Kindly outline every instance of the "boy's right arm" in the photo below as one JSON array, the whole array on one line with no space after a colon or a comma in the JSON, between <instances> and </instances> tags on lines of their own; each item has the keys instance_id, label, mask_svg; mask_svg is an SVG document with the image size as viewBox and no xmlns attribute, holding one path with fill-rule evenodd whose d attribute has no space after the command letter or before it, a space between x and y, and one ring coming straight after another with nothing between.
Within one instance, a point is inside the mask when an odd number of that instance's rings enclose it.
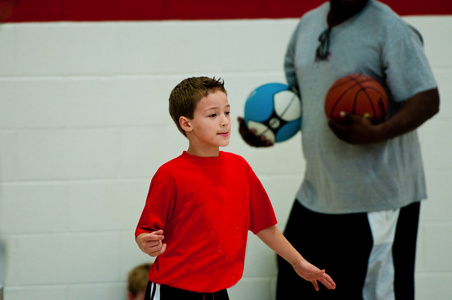
<instances>
[{"instance_id":1,"label":"boy's right arm","mask_svg":"<svg viewBox=\"0 0 452 300\"><path fill-rule=\"evenodd\" d=\"M143 252L153 257L155 257L165 252L167 245L166 243L163 243L164 238L163 234L163 230L159 230L152 232L147 232L139 234L136 239L136 243Z\"/></svg>"},{"instance_id":2,"label":"boy's right arm","mask_svg":"<svg viewBox=\"0 0 452 300\"><path fill-rule=\"evenodd\" d=\"M325 270L321 270L304 259L301 255L290 243L279 230L277 226L275 225L262 230L257 233L258 237L273 250L284 259L291 264L298 275L304 279L312 283L317 292L319 288L317 281L321 282L326 287L329 289L336 289L336 284L329 275L325 273Z\"/></svg>"}]
</instances>

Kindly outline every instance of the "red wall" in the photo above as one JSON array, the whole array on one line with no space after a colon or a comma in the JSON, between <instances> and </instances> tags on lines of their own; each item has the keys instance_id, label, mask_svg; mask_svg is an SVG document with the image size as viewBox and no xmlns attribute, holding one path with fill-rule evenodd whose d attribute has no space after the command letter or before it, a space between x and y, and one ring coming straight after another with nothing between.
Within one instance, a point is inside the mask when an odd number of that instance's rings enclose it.
<instances>
[{"instance_id":1,"label":"red wall","mask_svg":"<svg viewBox=\"0 0 452 300\"><path fill-rule=\"evenodd\" d=\"M285 18L300 17L304 12L321 4L326 0L225 0L221 1L201 0L69 0L0 0L0 20L7 22L85 21L113 21L124 20L128 21L141 20L163 20L174 19L183 20L216 19L270 18ZM380 0L389 5L400 15L417 15L452 14L452 0Z\"/></svg>"}]
</instances>

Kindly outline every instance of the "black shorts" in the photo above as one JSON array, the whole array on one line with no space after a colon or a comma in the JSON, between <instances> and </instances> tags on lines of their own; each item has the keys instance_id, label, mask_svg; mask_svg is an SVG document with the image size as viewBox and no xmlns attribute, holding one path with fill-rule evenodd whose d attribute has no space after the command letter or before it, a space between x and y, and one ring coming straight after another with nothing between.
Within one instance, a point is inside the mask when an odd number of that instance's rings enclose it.
<instances>
[{"instance_id":1,"label":"black shorts","mask_svg":"<svg viewBox=\"0 0 452 300\"><path fill-rule=\"evenodd\" d=\"M400 299L407 300L414 299L414 278L417 232L419 220L420 203L418 202L396 210L372 213L339 214L337 215L316 213L307 209L295 200L284 234L292 244L307 260L328 273L337 284L336 290L328 290L319 283L320 291L316 292L311 283L300 278L294 271L291 265L279 257L278 262L277 300L301 299L344 299L351 300L374 299Z\"/></svg>"},{"instance_id":2,"label":"black shorts","mask_svg":"<svg viewBox=\"0 0 452 300\"><path fill-rule=\"evenodd\" d=\"M226 289L213 293L201 293L193 292L181 289L174 288L166 285L161 285L153 283L149 281L147 287L145 296L145 300L229 300L228 294Z\"/></svg>"}]
</instances>

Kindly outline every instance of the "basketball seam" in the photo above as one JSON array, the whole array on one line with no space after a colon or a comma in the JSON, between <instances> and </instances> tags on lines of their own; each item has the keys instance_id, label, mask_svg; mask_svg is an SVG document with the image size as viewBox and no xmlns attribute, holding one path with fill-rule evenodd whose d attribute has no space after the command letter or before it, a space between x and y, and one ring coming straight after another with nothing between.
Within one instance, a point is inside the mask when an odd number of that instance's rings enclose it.
<instances>
[{"instance_id":1,"label":"basketball seam","mask_svg":"<svg viewBox=\"0 0 452 300\"><path fill-rule=\"evenodd\" d=\"M290 108L292 103L293 103L295 99L297 99L296 95L294 94L293 93L291 100L290 98L289 104L288 104L280 115L280 117L284 117L286 113L289 109Z\"/></svg>"},{"instance_id":2,"label":"basketball seam","mask_svg":"<svg viewBox=\"0 0 452 300\"><path fill-rule=\"evenodd\" d=\"M347 93L352 89L358 87L358 91L355 93L352 105L352 113L356 115L356 108L358 100L358 96L362 91L365 96L368 103L369 103L372 110L372 119L375 121L380 121L385 116L387 111L384 104L383 98L386 98L379 90L374 87L365 85L366 82L373 82L373 79L366 76L362 79L363 74L359 74L356 76L350 76L343 82L336 84L331 88L331 92L338 88L342 87L344 84L349 84L351 80L354 84L346 89L333 103L329 112L328 115L331 118L340 102ZM374 119L376 116L376 108L374 104L371 99L370 95L368 94L367 90L375 90L380 97L377 102L377 104L382 112L380 117L378 119Z\"/></svg>"}]
</instances>

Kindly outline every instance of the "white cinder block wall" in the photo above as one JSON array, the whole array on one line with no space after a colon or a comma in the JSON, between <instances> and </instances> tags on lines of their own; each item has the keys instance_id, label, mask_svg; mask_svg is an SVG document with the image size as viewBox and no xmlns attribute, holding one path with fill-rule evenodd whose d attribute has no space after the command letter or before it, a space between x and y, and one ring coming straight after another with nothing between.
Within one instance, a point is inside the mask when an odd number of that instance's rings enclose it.
<instances>
[{"instance_id":1,"label":"white cinder block wall","mask_svg":"<svg viewBox=\"0 0 452 300\"><path fill-rule=\"evenodd\" d=\"M300 136L269 149L252 149L244 144L238 134L236 117L243 114L244 101L252 88L264 83L284 80L282 67L285 48L298 19L270 20L64 23L30 23L1 25L0 33L0 281L5 287L4 294L5 300L44 299L99 299L120 300L126 297L126 274L130 268L150 259L135 246L133 232L144 203L150 179L159 165L181 153L187 146L185 138L177 131L167 112L167 99L172 88L185 77L204 75L224 78L232 107L234 132L230 146L225 149L243 155L251 164L267 189L283 230L297 188L303 176L304 164L300 148ZM452 16L432 17L406 17L407 21L416 26L424 35L426 51L439 83L442 101L440 114L423 126L420 131L430 198L423 206L419 236L416 279L418 299L447 299L452 293L452 172L452 102L452 60L450 56ZM276 269L275 255L250 233L244 277L230 292L232 300L274 299Z\"/></svg>"}]
</instances>

